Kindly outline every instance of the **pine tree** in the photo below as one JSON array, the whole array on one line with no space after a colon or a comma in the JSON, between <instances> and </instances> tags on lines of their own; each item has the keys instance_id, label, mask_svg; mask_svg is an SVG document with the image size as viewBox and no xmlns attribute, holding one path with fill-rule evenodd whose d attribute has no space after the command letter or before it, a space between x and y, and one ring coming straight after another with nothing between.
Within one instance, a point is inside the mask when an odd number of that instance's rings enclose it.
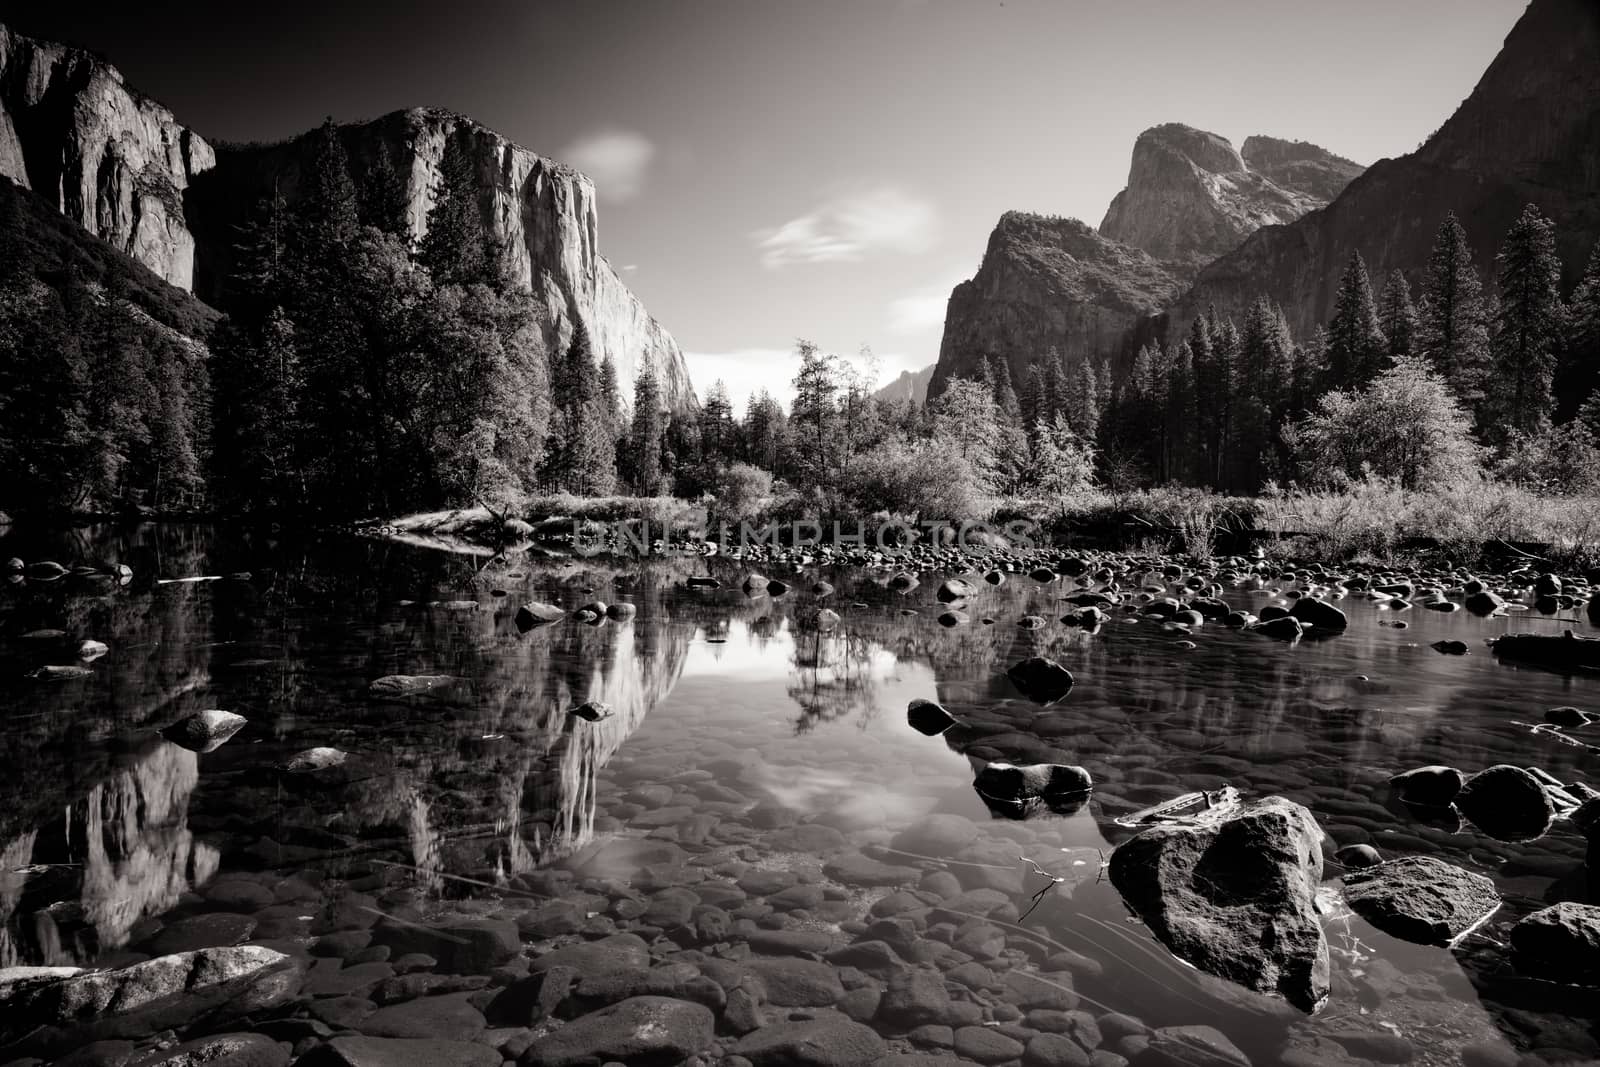
<instances>
[{"instance_id":1,"label":"pine tree","mask_svg":"<svg viewBox=\"0 0 1600 1067\"><path fill-rule=\"evenodd\" d=\"M1014 389L1008 361L999 360L995 372L995 397L1002 418L1012 425L1021 425L1022 414L1020 401Z\"/></svg>"},{"instance_id":2,"label":"pine tree","mask_svg":"<svg viewBox=\"0 0 1600 1067\"><path fill-rule=\"evenodd\" d=\"M1481 399L1489 355L1488 332L1482 293L1482 285L1465 233L1454 213L1449 213L1435 238L1423 286L1423 303L1419 317L1418 350L1467 406L1475 405Z\"/></svg>"},{"instance_id":3,"label":"pine tree","mask_svg":"<svg viewBox=\"0 0 1600 1067\"><path fill-rule=\"evenodd\" d=\"M338 129L330 116L314 136L313 154L309 180L296 207L306 256L319 257L347 246L354 235L359 221L355 188L350 175L348 158Z\"/></svg>"},{"instance_id":4,"label":"pine tree","mask_svg":"<svg viewBox=\"0 0 1600 1067\"><path fill-rule=\"evenodd\" d=\"M225 286L232 310L253 322L289 297L291 258L291 216L287 203L274 182L273 193L259 200L247 221L240 229L235 248L235 267Z\"/></svg>"},{"instance_id":5,"label":"pine tree","mask_svg":"<svg viewBox=\"0 0 1600 1067\"><path fill-rule=\"evenodd\" d=\"M476 176L463 129L446 135L440 163L439 181L434 191L434 204L429 212L427 230L422 239L417 258L439 284L466 284L489 280L491 264L490 249L479 206Z\"/></svg>"},{"instance_id":6,"label":"pine tree","mask_svg":"<svg viewBox=\"0 0 1600 1067\"><path fill-rule=\"evenodd\" d=\"M1052 419L1057 415L1066 415L1070 389L1070 384L1064 358L1057 348L1052 347L1049 351L1045 371L1045 414Z\"/></svg>"},{"instance_id":7,"label":"pine tree","mask_svg":"<svg viewBox=\"0 0 1600 1067\"><path fill-rule=\"evenodd\" d=\"M1293 382L1293 347L1286 319L1278 306L1266 298L1260 298L1250 308L1241 337L1234 402L1235 442L1230 487L1253 492L1259 488L1278 451L1276 428L1285 413Z\"/></svg>"},{"instance_id":8,"label":"pine tree","mask_svg":"<svg viewBox=\"0 0 1600 1067\"><path fill-rule=\"evenodd\" d=\"M1341 279L1328 329L1328 367L1327 390L1362 387L1382 370L1388 344L1381 328L1366 266L1359 252L1352 252Z\"/></svg>"},{"instance_id":9,"label":"pine tree","mask_svg":"<svg viewBox=\"0 0 1600 1067\"><path fill-rule=\"evenodd\" d=\"M1413 302L1409 284L1401 271L1395 269L1390 274L1379 297L1379 326L1386 341L1386 353L1390 361L1414 354L1419 326L1418 314Z\"/></svg>"},{"instance_id":10,"label":"pine tree","mask_svg":"<svg viewBox=\"0 0 1600 1067\"><path fill-rule=\"evenodd\" d=\"M1568 326L1557 374L1558 421L1569 419L1591 398L1600 398L1600 242L1591 252L1582 278L1574 291L1568 311Z\"/></svg>"},{"instance_id":11,"label":"pine tree","mask_svg":"<svg viewBox=\"0 0 1600 1067\"><path fill-rule=\"evenodd\" d=\"M358 212L361 223L410 242L409 204L405 186L391 160L387 147L380 146L363 179L359 197Z\"/></svg>"},{"instance_id":12,"label":"pine tree","mask_svg":"<svg viewBox=\"0 0 1600 1067\"><path fill-rule=\"evenodd\" d=\"M611 354L607 353L601 361L598 372L597 396L600 409L609 431L614 438L620 434L623 413L617 373Z\"/></svg>"},{"instance_id":13,"label":"pine tree","mask_svg":"<svg viewBox=\"0 0 1600 1067\"><path fill-rule=\"evenodd\" d=\"M1031 363L1024 379L1023 389L1019 402L1020 413L1025 426L1031 430L1047 412L1046 381L1038 361Z\"/></svg>"},{"instance_id":14,"label":"pine tree","mask_svg":"<svg viewBox=\"0 0 1600 1067\"><path fill-rule=\"evenodd\" d=\"M1098 439L1100 418L1099 403L1099 390L1095 370L1087 360L1081 360L1077 364L1067 384L1067 395L1064 411L1067 423L1080 440L1091 445Z\"/></svg>"},{"instance_id":15,"label":"pine tree","mask_svg":"<svg viewBox=\"0 0 1600 1067\"><path fill-rule=\"evenodd\" d=\"M1162 461L1156 475L1159 482L1178 481L1189 473L1186 467L1193 453L1195 428L1195 387L1192 349L1188 340L1184 340L1168 352L1166 372L1163 448Z\"/></svg>"},{"instance_id":16,"label":"pine tree","mask_svg":"<svg viewBox=\"0 0 1600 1067\"><path fill-rule=\"evenodd\" d=\"M725 467L734 457L734 430L732 405L726 384L718 378L708 390L700 414L700 432L702 453L706 462L714 467Z\"/></svg>"},{"instance_id":17,"label":"pine tree","mask_svg":"<svg viewBox=\"0 0 1600 1067\"><path fill-rule=\"evenodd\" d=\"M832 451L830 435L838 417L836 398L839 389L836 361L811 342L802 339L797 342L801 365L794 380L795 397L789 420L796 447L794 458L800 477L810 486L824 482L832 466L830 456Z\"/></svg>"},{"instance_id":18,"label":"pine tree","mask_svg":"<svg viewBox=\"0 0 1600 1067\"><path fill-rule=\"evenodd\" d=\"M633 420L629 442L629 447L634 470L633 488L636 494L642 496L656 496L662 491L662 449L665 426L659 384L652 361L644 359L635 381Z\"/></svg>"},{"instance_id":19,"label":"pine tree","mask_svg":"<svg viewBox=\"0 0 1600 1067\"><path fill-rule=\"evenodd\" d=\"M1496 258L1499 296L1493 343L1494 364L1488 387L1486 428L1489 439L1503 441L1516 433L1532 437L1548 425L1553 406L1551 390L1557 353L1565 332L1566 312L1560 293L1561 264L1556 252L1554 223L1543 217L1536 206L1530 203L1508 232Z\"/></svg>"}]
</instances>

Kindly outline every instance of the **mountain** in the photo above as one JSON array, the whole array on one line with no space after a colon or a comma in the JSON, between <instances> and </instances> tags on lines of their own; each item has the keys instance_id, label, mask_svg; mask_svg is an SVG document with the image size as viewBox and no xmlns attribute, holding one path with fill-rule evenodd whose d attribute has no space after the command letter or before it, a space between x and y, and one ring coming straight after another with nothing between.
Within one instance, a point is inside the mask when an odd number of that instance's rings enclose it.
<instances>
[{"instance_id":1,"label":"mountain","mask_svg":"<svg viewBox=\"0 0 1600 1067\"><path fill-rule=\"evenodd\" d=\"M1209 305L1237 314L1263 293L1281 303L1294 331L1305 337L1329 317L1339 275L1352 252L1361 252L1375 281L1397 268L1417 282L1444 214L1455 211L1473 244L1480 270L1491 271L1496 248L1510 225L1530 201L1558 224L1558 248L1571 285L1600 232L1600 5L1591 0L1532 0L1475 88L1452 116L1413 153L1374 164L1326 207L1288 225L1260 230L1200 272L1193 286L1162 324L1173 337Z\"/></svg>"},{"instance_id":2,"label":"mountain","mask_svg":"<svg viewBox=\"0 0 1600 1067\"><path fill-rule=\"evenodd\" d=\"M1127 187L1113 199L1099 228L1101 235L1141 249L1159 258L1200 266L1235 248L1245 237L1264 226L1285 224L1325 204L1363 168L1314 146L1253 136L1247 143L1262 166L1253 165L1228 140L1216 134L1173 123L1145 130L1135 142Z\"/></svg>"},{"instance_id":3,"label":"mountain","mask_svg":"<svg viewBox=\"0 0 1600 1067\"><path fill-rule=\"evenodd\" d=\"M931 364L916 371L904 371L893 381L878 389L874 395L878 399L888 401L908 398L920 406L926 401L928 387L937 364Z\"/></svg>"},{"instance_id":4,"label":"mountain","mask_svg":"<svg viewBox=\"0 0 1600 1067\"><path fill-rule=\"evenodd\" d=\"M138 261L173 285L215 302L241 218L274 185L292 202L309 155L308 135L278 145L233 145L209 141L179 122L170 110L127 85L115 67L85 50L26 38L0 25L0 173L54 205L64 216ZM469 119L442 110L415 109L340 127L358 186L371 162L385 153L405 184L413 234L424 233L444 140L455 131L472 146L484 226L506 252L506 267L517 284L541 296L549 311L546 340L552 351L566 344L578 319L588 327L597 357L612 356L621 382L631 382L643 357L655 362L667 401L677 410L697 407L678 342L646 310L599 251L595 186L586 175L515 144Z\"/></svg>"},{"instance_id":5,"label":"mountain","mask_svg":"<svg viewBox=\"0 0 1600 1067\"><path fill-rule=\"evenodd\" d=\"M1135 140L1127 187L1115 196L1098 231L1079 221L1009 211L994 229L977 275L951 292L938 362L930 385L935 395L949 377L977 374L986 355L1005 356L1014 381L1021 381L1029 364L1054 348L1069 360L1114 358L1131 351L1147 335L1152 319L1182 294L1205 264L1233 248L1258 228L1288 223L1326 204L1362 168L1314 145L1265 137L1249 137L1244 154L1219 135L1173 123L1146 130Z\"/></svg>"},{"instance_id":6,"label":"mountain","mask_svg":"<svg viewBox=\"0 0 1600 1067\"><path fill-rule=\"evenodd\" d=\"M928 390L935 397L950 376L977 376L986 356L1005 358L1013 381L1021 383L1029 365L1053 347L1069 360L1097 358L1118 344L1133 326L1169 305L1183 290L1189 278L1177 265L1159 259L1138 248L1113 241L1078 220L1012 211L1004 214L993 232L976 276L955 286L948 303L939 357Z\"/></svg>"}]
</instances>

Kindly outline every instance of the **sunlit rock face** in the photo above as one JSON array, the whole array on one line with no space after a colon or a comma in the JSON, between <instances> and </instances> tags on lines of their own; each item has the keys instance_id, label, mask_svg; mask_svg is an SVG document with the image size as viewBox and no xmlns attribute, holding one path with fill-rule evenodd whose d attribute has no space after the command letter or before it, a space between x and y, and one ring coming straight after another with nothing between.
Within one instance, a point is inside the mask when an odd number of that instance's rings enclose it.
<instances>
[{"instance_id":1,"label":"sunlit rock face","mask_svg":"<svg viewBox=\"0 0 1600 1067\"><path fill-rule=\"evenodd\" d=\"M550 352L562 350L570 341L577 321L587 326L596 358L612 358L620 381L631 382L646 359L655 367L668 403L681 410L696 404L677 340L650 315L599 251L597 193L592 180L572 168L537 154L462 116L440 109L416 108L340 129L357 187L380 157L385 157L404 186L411 237L420 242L441 181L440 165L448 138L460 137L476 167L481 215L486 230L502 251L502 268L515 284L536 294L546 309L545 339ZM303 136L277 145L221 146L216 169L198 185L190 202L198 240L196 292L211 298L231 267L237 230L257 203L274 189L292 203L314 161L314 138Z\"/></svg>"},{"instance_id":2,"label":"sunlit rock face","mask_svg":"<svg viewBox=\"0 0 1600 1067\"><path fill-rule=\"evenodd\" d=\"M208 881L217 871L220 856L213 847L197 841L188 825L188 804L199 779L196 753L164 741L148 747L131 766L114 774L65 808L59 821L7 844L0 861L10 873L31 862L56 865L37 884L21 879L0 884L0 912L6 924L0 938L0 958L52 965L76 962L128 944L131 929L142 919L169 911L183 893Z\"/></svg>"},{"instance_id":3,"label":"sunlit rock face","mask_svg":"<svg viewBox=\"0 0 1600 1067\"><path fill-rule=\"evenodd\" d=\"M276 145L213 145L179 122L171 111L127 86L117 68L87 51L19 36L0 24L0 174L44 197L80 226L139 260L168 282L215 302L246 213L274 186L292 202L310 155L309 137ZM545 338L552 349L567 345L578 320L589 329L597 358L611 356L621 382L631 382L645 359L656 367L667 402L679 411L697 406L681 351L673 336L652 317L599 252L596 191L591 179L452 112L418 108L341 128L358 186L372 162L384 153L405 183L413 236L421 237L434 196L445 139L460 129L475 160L484 225L505 251L504 268L515 283L541 297L549 312Z\"/></svg>"},{"instance_id":4,"label":"sunlit rock face","mask_svg":"<svg viewBox=\"0 0 1600 1067\"><path fill-rule=\"evenodd\" d=\"M1362 167L1316 147L1260 137L1247 141L1254 161L1248 161L1225 137L1179 124L1167 124L1144 131L1135 144L1127 187L1114 198L1099 228L1102 235L1143 250L1161 259L1199 266L1233 249L1247 236L1264 226L1289 223L1328 202ZM1289 181L1288 186L1274 179L1273 173Z\"/></svg>"},{"instance_id":5,"label":"sunlit rock face","mask_svg":"<svg viewBox=\"0 0 1600 1067\"><path fill-rule=\"evenodd\" d=\"M211 168L216 160L210 144L177 121L170 111L126 85L117 69L82 50L22 37L0 25L0 174L54 203L68 218L142 262L171 284L191 289L196 245L184 216L184 193L195 177Z\"/></svg>"},{"instance_id":6,"label":"sunlit rock face","mask_svg":"<svg viewBox=\"0 0 1600 1067\"><path fill-rule=\"evenodd\" d=\"M1532 0L1470 96L1416 152L1375 163L1327 207L1280 228L1261 230L1200 272L1193 288L1167 318L1174 336L1210 304L1236 315L1262 294L1281 303L1294 329L1304 336L1329 317L1341 270L1352 252L1361 252L1374 279L1398 268L1417 280L1444 214L1455 211L1472 243L1480 269L1487 270L1507 229L1530 201L1558 224L1557 243L1569 284L1574 283L1600 230L1600 6L1589 0Z\"/></svg>"}]
</instances>

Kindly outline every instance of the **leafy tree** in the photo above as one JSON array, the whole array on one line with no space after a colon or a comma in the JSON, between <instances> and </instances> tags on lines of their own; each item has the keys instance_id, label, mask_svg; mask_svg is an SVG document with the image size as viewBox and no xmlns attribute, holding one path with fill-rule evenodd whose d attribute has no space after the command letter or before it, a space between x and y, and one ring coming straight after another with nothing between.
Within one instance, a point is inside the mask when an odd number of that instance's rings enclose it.
<instances>
[{"instance_id":1,"label":"leafy tree","mask_svg":"<svg viewBox=\"0 0 1600 1067\"><path fill-rule=\"evenodd\" d=\"M1453 212L1447 215L1436 236L1425 275L1417 351L1426 358L1466 405L1475 405L1481 398L1489 357L1487 318L1483 304L1482 285L1465 232Z\"/></svg>"},{"instance_id":2,"label":"leafy tree","mask_svg":"<svg viewBox=\"0 0 1600 1067\"><path fill-rule=\"evenodd\" d=\"M1495 471L1499 478L1546 495L1556 496L1600 494L1600 439L1582 419L1576 419L1564 425L1544 427L1538 434L1531 436L1513 435L1506 447L1506 454Z\"/></svg>"},{"instance_id":3,"label":"leafy tree","mask_svg":"<svg viewBox=\"0 0 1600 1067\"><path fill-rule=\"evenodd\" d=\"M1538 435L1548 423L1553 406L1551 390L1557 354L1565 334L1566 312L1560 293L1561 264L1556 252L1554 223L1544 218L1535 205L1529 204L1508 232L1497 257L1499 298L1494 329L1494 363L1486 400L1485 428L1490 439L1504 441L1509 434Z\"/></svg>"},{"instance_id":4,"label":"leafy tree","mask_svg":"<svg viewBox=\"0 0 1600 1067\"><path fill-rule=\"evenodd\" d=\"M1363 385L1380 371L1388 346L1381 327L1365 264L1359 252L1352 252L1341 279L1327 331L1328 388L1342 389Z\"/></svg>"},{"instance_id":5,"label":"leafy tree","mask_svg":"<svg viewBox=\"0 0 1600 1067\"><path fill-rule=\"evenodd\" d=\"M1413 302L1410 286L1402 272L1394 269L1389 275L1378 301L1379 328L1386 341L1385 353L1390 360L1415 354L1420 326L1416 308Z\"/></svg>"},{"instance_id":6,"label":"leafy tree","mask_svg":"<svg viewBox=\"0 0 1600 1067\"><path fill-rule=\"evenodd\" d=\"M1405 489L1428 489L1456 482L1477 472L1481 450L1471 438L1470 419L1444 380L1419 359L1403 357L1359 391L1336 390L1323 396L1318 405L1297 427L1300 466L1310 480L1358 480L1369 474L1395 482Z\"/></svg>"},{"instance_id":7,"label":"leafy tree","mask_svg":"<svg viewBox=\"0 0 1600 1067\"><path fill-rule=\"evenodd\" d=\"M934 436L950 443L958 455L966 462L982 484L987 484L996 472L998 449L1001 439L997 405L991 391L980 381L956 377L946 380L945 389L930 406L934 419Z\"/></svg>"},{"instance_id":8,"label":"leafy tree","mask_svg":"<svg viewBox=\"0 0 1600 1067\"><path fill-rule=\"evenodd\" d=\"M1077 433L1066 416L1058 414L1051 420L1036 427L1036 471L1035 484L1038 490L1048 496L1058 497L1083 490L1092 484L1095 464L1095 449L1088 439Z\"/></svg>"}]
</instances>

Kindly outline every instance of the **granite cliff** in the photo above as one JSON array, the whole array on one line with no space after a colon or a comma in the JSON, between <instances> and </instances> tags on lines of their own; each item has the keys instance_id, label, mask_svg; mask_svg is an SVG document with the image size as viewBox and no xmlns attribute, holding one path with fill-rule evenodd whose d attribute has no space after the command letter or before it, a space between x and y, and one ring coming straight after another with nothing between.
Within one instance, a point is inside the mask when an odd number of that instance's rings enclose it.
<instances>
[{"instance_id":1,"label":"granite cliff","mask_svg":"<svg viewBox=\"0 0 1600 1067\"><path fill-rule=\"evenodd\" d=\"M207 140L180 123L169 109L138 93L108 62L84 50L23 37L0 25L0 173L45 199L83 229L131 256L173 285L214 302L242 216L273 183L292 200L309 143L304 136L281 144L233 146ZM424 233L445 138L461 126L477 163L481 211L487 228L506 251L506 267L516 282L539 295L550 310L547 342L565 346L578 319L588 327L598 356L612 356L622 382L630 382L643 358L655 362L668 402L677 409L697 406L682 353L673 336L652 317L599 252L595 186L586 175L515 144L470 120L442 110L415 109L340 128L358 180L379 153L386 153L407 187L413 233Z\"/></svg>"},{"instance_id":2,"label":"granite cliff","mask_svg":"<svg viewBox=\"0 0 1600 1067\"><path fill-rule=\"evenodd\" d=\"M1313 145L1262 137L1249 138L1245 155L1220 135L1169 123L1143 132L1134 146L1128 185L1113 201L1098 231L1079 221L1009 211L994 230L976 277L955 287L948 304L939 358L929 390L935 396L949 377L976 374L986 355L1006 357L1014 381L1021 381L1030 363L1055 347L1067 360L1117 358L1131 352L1149 333L1152 319L1181 295L1202 267L1261 227L1290 222L1319 207L1362 168Z\"/></svg>"},{"instance_id":3,"label":"granite cliff","mask_svg":"<svg viewBox=\"0 0 1600 1067\"><path fill-rule=\"evenodd\" d=\"M1236 314L1260 293L1279 301L1296 331L1304 336L1329 317L1341 270L1353 250L1361 252L1374 279L1398 268L1417 280L1444 214L1455 211L1474 247L1480 269L1488 272L1505 231L1530 201L1558 223L1558 249L1572 285L1600 230L1600 5L1590 0L1532 0L1467 100L1416 152L1374 164L1326 207L1288 225L1260 230L1200 272L1191 290L1160 327L1175 335L1209 304Z\"/></svg>"},{"instance_id":4,"label":"granite cliff","mask_svg":"<svg viewBox=\"0 0 1600 1067\"><path fill-rule=\"evenodd\" d=\"M1030 364L1054 346L1067 360L1096 359L1115 348L1136 324L1161 310L1181 293L1188 279L1177 265L1160 260L1141 249L1110 240L1079 220L1014 212L1005 213L991 235L977 275L954 288L948 305L939 356L927 394L936 397L949 377L977 375L984 357L995 356L1007 360L1013 381L1022 381Z\"/></svg>"},{"instance_id":5,"label":"granite cliff","mask_svg":"<svg viewBox=\"0 0 1600 1067\"><path fill-rule=\"evenodd\" d=\"M1363 168L1314 146L1260 137L1247 140L1254 159L1247 159L1225 137L1179 124L1166 124L1141 132L1133 151L1128 184L1113 200L1098 230L1107 238L1140 248L1156 257L1198 267L1233 249L1247 236L1264 226L1286 224L1325 204Z\"/></svg>"}]
</instances>

